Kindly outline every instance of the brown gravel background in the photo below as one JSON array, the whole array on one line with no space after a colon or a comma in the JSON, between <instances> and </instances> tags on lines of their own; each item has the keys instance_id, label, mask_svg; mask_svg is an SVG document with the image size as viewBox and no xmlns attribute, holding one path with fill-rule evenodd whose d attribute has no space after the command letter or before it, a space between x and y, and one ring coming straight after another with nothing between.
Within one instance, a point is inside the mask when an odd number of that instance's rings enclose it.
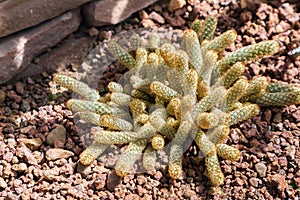
<instances>
[{"instance_id":1,"label":"brown gravel background","mask_svg":"<svg viewBox=\"0 0 300 200\"><path fill-rule=\"evenodd\" d=\"M52 73L44 72L40 75L22 79L0 86L0 199L127 199L281 199L298 199L300 194L300 155L299 148L300 126L300 111L299 106L273 107L263 108L259 116L233 127L227 143L241 149L242 157L239 162L221 161L221 166L225 176L225 184L218 189L211 189L204 170L204 162L200 158L197 147L192 147L187 151L183 161L184 176L182 180L171 180L167 174L166 162L161 164L156 172L133 174L120 179L116 176L112 168L116 160L116 155L120 149L112 145L110 153L103 155L89 167L83 168L77 164L79 155L85 147L75 128L72 113L65 108L64 103L70 97L71 93L66 91L55 94L56 86L52 81ZM236 29L239 35L237 41L227 51L231 51L246 45L268 39L278 40L281 45L280 52L273 56L247 65L246 74L249 78L260 75L268 76L273 81L279 81L300 85L299 75L300 69L300 56L291 57L287 53L300 45L300 4L296 5L296 1L277 0L265 2L244 0L240 2L235 0L221 1L208 0L200 3L190 0L186 6L174 12L168 12L168 1L161 1L133 15L126 21L116 26L109 26L99 29L93 28L88 30L83 26L79 33L74 34L71 38L80 37L84 31L98 41L107 40L113 35L122 31L142 27L150 27L154 26L186 29L198 15L202 20L208 15L214 15L219 17L219 24L215 34L218 35L228 29ZM98 86L102 94L108 81L118 79L125 71L117 66L111 66ZM72 64L66 66L63 71L73 75L78 67L78 60Z\"/></svg>"}]
</instances>

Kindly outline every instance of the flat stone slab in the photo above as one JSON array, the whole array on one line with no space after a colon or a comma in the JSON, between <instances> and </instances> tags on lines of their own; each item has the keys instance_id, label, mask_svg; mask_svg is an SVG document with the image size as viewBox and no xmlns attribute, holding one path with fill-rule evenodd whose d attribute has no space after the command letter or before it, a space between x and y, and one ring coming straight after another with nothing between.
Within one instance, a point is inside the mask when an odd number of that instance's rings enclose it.
<instances>
[{"instance_id":1,"label":"flat stone slab","mask_svg":"<svg viewBox=\"0 0 300 200\"><path fill-rule=\"evenodd\" d=\"M55 17L65 12L66 11L74 9L81 5L92 0L10 0L2 1L0 0L0 37L3 37L29 27L31 27L47 20Z\"/></svg>"},{"instance_id":2,"label":"flat stone slab","mask_svg":"<svg viewBox=\"0 0 300 200\"><path fill-rule=\"evenodd\" d=\"M60 42L64 38L71 33L78 29L81 21L80 9L75 9L44 23L39 25L10 36L0 39L0 84L4 83L12 78L18 73L25 69L34 57L40 54L49 48Z\"/></svg>"},{"instance_id":3,"label":"flat stone slab","mask_svg":"<svg viewBox=\"0 0 300 200\"><path fill-rule=\"evenodd\" d=\"M37 59L37 63L31 63L22 71L13 77L13 79L8 83L13 83L21 79L21 78L25 78L37 75L43 72L43 71L52 72L58 71L59 69L64 68L70 65L74 65L79 67L86 57L89 51L92 49L93 45L94 39L87 37L83 37L79 38L72 38L62 41L62 45L54 48L50 51L46 53L34 58L35 62Z\"/></svg>"},{"instance_id":4,"label":"flat stone slab","mask_svg":"<svg viewBox=\"0 0 300 200\"><path fill-rule=\"evenodd\" d=\"M116 24L127 18L132 14L137 11L150 5L157 1L158 0L149 0L145 1L141 0L117 0L119 1L113 0L101 0L99 1L94 1L87 4L83 6L84 19L85 19L87 24L90 26L99 26L112 24Z\"/></svg>"}]
</instances>

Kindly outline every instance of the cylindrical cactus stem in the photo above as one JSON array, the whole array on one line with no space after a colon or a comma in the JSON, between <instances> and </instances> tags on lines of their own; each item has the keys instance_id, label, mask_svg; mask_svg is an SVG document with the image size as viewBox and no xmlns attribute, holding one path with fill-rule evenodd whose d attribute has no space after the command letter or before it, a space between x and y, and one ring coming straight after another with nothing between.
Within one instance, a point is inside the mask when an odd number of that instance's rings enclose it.
<instances>
[{"instance_id":1,"label":"cylindrical cactus stem","mask_svg":"<svg viewBox=\"0 0 300 200\"><path fill-rule=\"evenodd\" d=\"M81 119L85 121L86 122L96 125L100 125L99 123L101 115L91 112L79 112L78 114L80 118Z\"/></svg>"},{"instance_id":2,"label":"cylindrical cactus stem","mask_svg":"<svg viewBox=\"0 0 300 200\"><path fill-rule=\"evenodd\" d=\"M224 183L224 175L222 172L217 155L215 153L211 155L205 157L205 163L209 179L213 187L214 186L218 186Z\"/></svg>"},{"instance_id":3,"label":"cylindrical cactus stem","mask_svg":"<svg viewBox=\"0 0 300 200\"><path fill-rule=\"evenodd\" d=\"M247 100L248 98L255 97L262 91L266 91L266 89L269 83L268 79L265 77L260 77L250 80L248 86L244 93L243 98L243 100Z\"/></svg>"},{"instance_id":4,"label":"cylindrical cactus stem","mask_svg":"<svg viewBox=\"0 0 300 200\"><path fill-rule=\"evenodd\" d=\"M202 129L210 129L218 125L219 121L219 119L217 115L213 113L203 112L202 112L197 115L197 121L196 121L198 126Z\"/></svg>"},{"instance_id":5,"label":"cylindrical cactus stem","mask_svg":"<svg viewBox=\"0 0 300 200\"><path fill-rule=\"evenodd\" d=\"M155 170L156 158L156 150L152 148L152 146L148 144L146 148L143 153L143 159L142 163L144 168L148 171L152 171Z\"/></svg>"},{"instance_id":6,"label":"cylindrical cactus stem","mask_svg":"<svg viewBox=\"0 0 300 200\"><path fill-rule=\"evenodd\" d=\"M104 144L125 144L138 139L138 136L136 132L132 132L108 131L97 131L94 136L94 140L99 143Z\"/></svg>"},{"instance_id":7,"label":"cylindrical cactus stem","mask_svg":"<svg viewBox=\"0 0 300 200\"><path fill-rule=\"evenodd\" d=\"M229 124L230 126L246 120L251 118L259 114L260 108L257 104L250 104L234 110L230 112L229 113Z\"/></svg>"},{"instance_id":8,"label":"cylindrical cactus stem","mask_svg":"<svg viewBox=\"0 0 300 200\"><path fill-rule=\"evenodd\" d=\"M216 61L217 63L218 56L217 52L212 50L210 50L203 54L203 60L204 58L203 65L203 66L201 70L201 74L200 76L202 80L207 84L205 85L210 85L212 72L213 68L213 66L215 66Z\"/></svg>"},{"instance_id":9,"label":"cylindrical cactus stem","mask_svg":"<svg viewBox=\"0 0 300 200\"><path fill-rule=\"evenodd\" d=\"M158 81L153 81L150 86L151 91L156 95L166 100L166 101L170 101L171 99L175 97L180 96L177 92L169 87Z\"/></svg>"},{"instance_id":10,"label":"cylindrical cactus stem","mask_svg":"<svg viewBox=\"0 0 300 200\"><path fill-rule=\"evenodd\" d=\"M103 103L97 102L88 101L75 99L69 99L66 103L66 107L72 111L75 112L89 111L92 112L99 114L109 114L113 113L113 108L112 108L107 105Z\"/></svg>"},{"instance_id":11,"label":"cylindrical cactus stem","mask_svg":"<svg viewBox=\"0 0 300 200\"><path fill-rule=\"evenodd\" d=\"M115 166L115 170L117 175L121 177L123 177L128 174L133 167L134 164L137 160L142 154L143 150L145 149L147 144L149 140L147 139L139 139L133 142L130 142L128 146L125 150L121 155Z\"/></svg>"},{"instance_id":12,"label":"cylindrical cactus stem","mask_svg":"<svg viewBox=\"0 0 300 200\"><path fill-rule=\"evenodd\" d=\"M178 129L175 135L175 136L172 141L173 144L182 145L185 141L193 127L193 123L187 120L186 121L182 121L180 124Z\"/></svg>"},{"instance_id":13,"label":"cylindrical cactus stem","mask_svg":"<svg viewBox=\"0 0 300 200\"><path fill-rule=\"evenodd\" d=\"M169 69L167 72L167 79L169 83L169 87L176 91L177 92L181 92L184 84L184 79L182 78L183 76L182 72L177 71L179 70L173 69ZM160 80L163 81L165 80Z\"/></svg>"},{"instance_id":14,"label":"cylindrical cactus stem","mask_svg":"<svg viewBox=\"0 0 300 200\"><path fill-rule=\"evenodd\" d=\"M210 141L202 130L198 130L194 139L197 145L201 151L204 155L204 156L208 156L216 153L216 151L215 144L214 144Z\"/></svg>"},{"instance_id":15,"label":"cylindrical cactus stem","mask_svg":"<svg viewBox=\"0 0 300 200\"><path fill-rule=\"evenodd\" d=\"M175 54L176 56L176 51L175 47L171 44L170 43L166 43L162 45L160 49L160 55L164 58L165 64L169 66L170 67L175 67L176 65Z\"/></svg>"},{"instance_id":16,"label":"cylindrical cactus stem","mask_svg":"<svg viewBox=\"0 0 300 200\"><path fill-rule=\"evenodd\" d=\"M217 126L214 130L207 133L207 136L210 141L214 144L218 144L224 142L228 137L230 133L230 129L229 126L225 125L221 125Z\"/></svg>"},{"instance_id":17,"label":"cylindrical cactus stem","mask_svg":"<svg viewBox=\"0 0 300 200\"><path fill-rule=\"evenodd\" d=\"M105 151L110 145L105 144L101 144L95 141L93 141L93 143L84 150L80 155L80 156L79 160L82 165L87 166L91 165L93 161L97 159L97 157Z\"/></svg>"},{"instance_id":18,"label":"cylindrical cactus stem","mask_svg":"<svg viewBox=\"0 0 300 200\"><path fill-rule=\"evenodd\" d=\"M139 138L143 139L144 138L150 138L154 136L157 132L157 130L149 123L144 124L141 128L140 128L136 134Z\"/></svg>"},{"instance_id":19,"label":"cylindrical cactus stem","mask_svg":"<svg viewBox=\"0 0 300 200\"><path fill-rule=\"evenodd\" d=\"M183 149L182 145L174 144L172 144L169 157L169 163L168 170L169 174L172 179L180 179L182 176L182 163Z\"/></svg>"},{"instance_id":20,"label":"cylindrical cactus stem","mask_svg":"<svg viewBox=\"0 0 300 200\"><path fill-rule=\"evenodd\" d=\"M174 138L180 124L181 123L177 120L171 117L169 117L166 121L166 123L162 129L161 128L160 133L167 137L167 138L171 140L172 139Z\"/></svg>"},{"instance_id":21,"label":"cylindrical cactus stem","mask_svg":"<svg viewBox=\"0 0 300 200\"><path fill-rule=\"evenodd\" d=\"M239 80L233 84L233 86L229 88L226 94L225 98L220 107L221 110L227 111L232 110L233 105L241 99L239 98L242 98L244 94L247 89L248 85L248 80L242 79Z\"/></svg>"},{"instance_id":22,"label":"cylindrical cactus stem","mask_svg":"<svg viewBox=\"0 0 300 200\"><path fill-rule=\"evenodd\" d=\"M238 62L234 64L233 65L222 77L221 77L217 80L215 81L217 81L214 85L214 87L219 86L226 86L224 87L229 88L235 81L239 79L240 76L244 73L245 69L245 64L241 63L242 62ZM212 75L215 77L217 77L217 75ZM213 72L215 72L214 70Z\"/></svg>"},{"instance_id":23,"label":"cylindrical cactus stem","mask_svg":"<svg viewBox=\"0 0 300 200\"><path fill-rule=\"evenodd\" d=\"M125 50L117 43L113 41L112 40L109 44L108 42L108 50L115 58L119 60L119 62L129 69L131 69L135 67L136 66L136 62L134 58Z\"/></svg>"},{"instance_id":24,"label":"cylindrical cactus stem","mask_svg":"<svg viewBox=\"0 0 300 200\"><path fill-rule=\"evenodd\" d=\"M148 122L149 120L149 115L147 114L141 114L134 120L137 122L141 124L144 124Z\"/></svg>"},{"instance_id":25,"label":"cylindrical cactus stem","mask_svg":"<svg viewBox=\"0 0 300 200\"><path fill-rule=\"evenodd\" d=\"M183 37L185 42L186 51L189 57L190 63L199 75L200 74L202 65L203 63L203 59L199 42L198 37L196 32L192 30L186 30Z\"/></svg>"},{"instance_id":26,"label":"cylindrical cactus stem","mask_svg":"<svg viewBox=\"0 0 300 200\"><path fill-rule=\"evenodd\" d=\"M130 95L129 95L122 93L116 92L114 92L110 94L110 97L111 101L119 105L123 106L127 106L131 99Z\"/></svg>"},{"instance_id":27,"label":"cylindrical cactus stem","mask_svg":"<svg viewBox=\"0 0 300 200\"><path fill-rule=\"evenodd\" d=\"M135 98L137 98L150 102L154 102L154 98L151 96L139 90L135 89L134 88L131 92L131 96Z\"/></svg>"},{"instance_id":28,"label":"cylindrical cactus stem","mask_svg":"<svg viewBox=\"0 0 300 200\"><path fill-rule=\"evenodd\" d=\"M229 120L229 118L228 113L221 110L217 108L212 108L211 112L218 116L219 120L219 124L222 125L227 125Z\"/></svg>"},{"instance_id":29,"label":"cylindrical cactus stem","mask_svg":"<svg viewBox=\"0 0 300 200\"><path fill-rule=\"evenodd\" d=\"M217 150L217 154L224 159L232 161L238 161L240 158L240 151L237 149L226 144L217 144L216 146Z\"/></svg>"},{"instance_id":30,"label":"cylindrical cactus stem","mask_svg":"<svg viewBox=\"0 0 300 200\"><path fill-rule=\"evenodd\" d=\"M223 87L218 87L211 91L209 95L208 95L202 99L196 104L191 112L192 119L195 120L196 120L197 114L201 112L205 112L212 108L214 105L222 99L223 99L226 93L226 89Z\"/></svg>"},{"instance_id":31,"label":"cylindrical cactus stem","mask_svg":"<svg viewBox=\"0 0 300 200\"><path fill-rule=\"evenodd\" d=\"M216 18L212 16L208 16L205 20L204 25L202 31L200 35L201 35L200 40L201 44L204 40L212 40L214 36L214 34L217 24L217 18Z\"/></svg>"},{"instance_id":32,"label":"cylindrical cactus stem","mask_svg":"<svg viewBox=\"0 0 300 200\"><path fill-rule=\"evenodd\" d=\"M147 48L149 48L151 50L157 49L160 45L160 37L158 33L154 32L150 34L148 43Z\"/></svg>"},{"instance_id":33,"label":"cylindrical cactus stem","mask_svg":"<svg viewBox=\"0 0 300 200\"><path fill-rule=\"evenodd\" d=\"M193 21L191 25L191 29L197 33L198 34L202 31L203 25L202 21L199 19L197 19Z\"/></svg>"},{"instance_id":34,"label":"cylindrical cactus stem","mask_svg":"<svg viewBox=\"0 0 300 200\"><path fill-rule=\"evenodd\" d=\"M198 78L197 91L197 96L199 100L203 100L202 99L207 96L210 89L208 84L207 83L203 81L201 77Z\"/></svg>"},{"instance_id":35,"label":"cylindrical cactus stem","mask_svg":"<svg viewBox=\"0 0 300 200\"><path fill-rule=\"evenodd\" d=\"M166 110L168 114L168 115L173 116L180 116L180 114L181 100L178 98L172 98L168 104L166 108Z\"/></svg>"},{"instance_id":36,"label":"cylindrical cactus stem","mask_svg":"<svg viewBox=\"0 0 300 200\"><path fill-rule=\"evenodd\" d=\"M148 56L148 52L145 48L141 47L137 49L135 54L136 62L136 75L141 78L145 78L146 70L147 70L145 66L145 65L147 62Z\"/></svg>"},{"instance_id":37,"label":"cylindrical cactus stem","mask_svg":"<svg viewBox=\"0 0 300 200\"><path fill-rule=\"evenodd\" d=\"M299 91L300 89L300 88L286 84L280 83L269 83L266 90L269 93L284 92L288 92Z\"/></svg>"},{"instance_id":38,"label":"cylindrical cactus stem","mask_svg":"<svg viewBox=\"0 0 300 200\"><path fill-rule=\"evenodd\" d=\"M131 131L133 127L131 123L127 121L120 118L119 119L120 115L118 115L118 117L111 115L100 115L95 113L89 112L80 112L79 114L80 118L87 122L104 127L106 127L113 130L127 131Z\"/></svg>"},{"instance_id":39,"label":"cylindrical cactus stem","mask_svg":"<svg viewBox=\"0 0 300 200\"><path fill-rule=\"evenodd\" d=\"M152 137L151 144L153 148L153 149L158 150L159 150L163 149L165 145L165 141L164 137L160 134L156 134Z\"/></svg>"},{"instance_id":40,"label":"cylindrical cactus stem","mask_svg":"<svg viewBox=\"0 0 300 200\"><path fill-rule=\"evenodd\" d=\"M110 115L102 115L99 120L99 121L100 126L106 127L113 130L127 131L131 131L133 128L132 124L129 122L114 116Z\"/></svg>"},{"instance_id":41,"label":"cylindrical cactus stem","mask_svg":"<svg viewBox=\"0 0 300 200\"><path fill-rule=\"evenodd\" d=\"M137 35L136 34L132 35L129 39L130 45L131 45L131 49L135 51L139 48L143 47L143 43L142 39Z\"/></svg>"},{"instance_id":42,"label":"cylindrical cactus stem","mask_svg":"<svg viewBox=\"0 0 300 200\"><path fill-rule=\"evenodd\" d=\"M132 98L130 102L129 103L129 108L132 115L134 121L139 115L143 114L147 114L146 109L146 103L141 100L136 98Z\"/></svg>"},{"instance_id":43,"label":"cylindrical cactus stem","mask_svg":"<svg viewBox=\"0 0 300 200\"><path fill-rule=\"evenodd\" d=\"M161 65L165 65L165 62L163 56L161 54L160 48L157 48L157 50L156 48L154 52L158 55L159 60L159 64Z\"/></svg>"},{"instance_id":44,"label":"cylindrical cactus stem","mask_svg":"<svg viewBox=\"0 0 300 200\"><path fill-rule=\"evenodd\" d=\"M221 75L225 73L234 63L239 62L244 62L253 60L257 58L261 58L268 55L272 55L278 52L279 50L279 43L275 41L265 41L254 44L241 48L229 55L223 58L219 61L217 62L217 66L219 71Z\"/></svg>"},{"instance_id":45,"label":"cylindrical cactus stem","mask_svg":"<svg viewBox=\"0 0 300 200\"><path fill-rule=\"evenodd\" d=\"M158 131L160 131L162 129L166 122L167 116L167 112L165 108L159 108L155 110L150 114L149 118L150 118L149 120L151 125Z\"/></svg>"},{"instance_id":46,"label":"cylindrical cactus stem","mask_svg":"<svg viewBox=\"0 0 300 200\"><path fill-rule=\"evenodd\" d=\"M135 53L136 65L138 66L143 65L147 63L148 53L147 49L144 48L144 47L141 47L137 48L137 49Z\"/></svg>"},{"instance_id":47,"label":"cylindrical cactus stem","mask_svg":"<svg viewBox=\"0 0 300 200\"><path fill-rule=\"evenodd\" d=\"M189 95L196 96L198 81L198 76L197 72L193 69L191 69L186 73L184 75L184 95Z\"/></svg>"},{"instance_id":48,"label":"cylindrical cactus stem","mask_svg":"<svg viewBox=\"0 0 300 200\"><path fill-rule=\"evenodd\" d=\"M74 92L79 94L85 98L86 99L92 101L97 101L99 100L101 96L99 94L97 90L93 89L92 89L86 84L68 76L60 74L55 74L53 78L54 81L61 86L66 88Z\"/></svg>"},{"instance_id":49,"label":"cylindrical cactus stem","mask_svg":"<svg viewBox=\"0 0 300 200\"><path fill-rule=\"evenodd\" d=\"M286 92L266 93L265 93L261 96L251 98L248 100L261 106L282 106L289 105L300 104L300 90L296 91Z\"/></svg>"},{"instance_id":50,"label":"cylindrical cactus stem","mask_svg":"<svg viewBox=\"0 0 300 200\"><path fill-rule=\"evenodd\" d=\"M189 69L189 59L188 55L185 51L181 50L178 50L176 54L175 53L175 58L176 64L175 69L181 74L187 72Z\"/></svg>"},{"instance_id":51,"label":"cylindrical cactus stem","mask_svg":"<svg viewBox=\"0 0 300 200\"><path fill-rule=\"evenodd\" d=\"M226 48L235 40L237 36L237 32L234 30L228 30L219 36L215 38L206 44L203 48L206 50L213 50L219 53L222 53L224 50Z\"/></svg>"},{"instance_id":52,"label":"cylindrical cactus stem","mask_svg":"<svg viewBox=\"0 0 300 200\"><path fill-rule=\"evenodd\" d=\"M132 84L133 88L139 90L148 94L151 94L150 88L151 80L146 78L147 79L142 79L137 76L132 76L130 79L130 83Z\"/></svg>"},{"instance_id":53,"label":"cylindrical cactus stem","mask_svg":"<svg viewBox=\"0 0 300 200\"><path fill-rule=\"evenodd\" d=\"M185 120L188 114L190 117L190 112L193 107L195 106L196 102L196 97L192 95L185 95L182 99L180 108L182 109L180 109L181 115L180 113L181 117L181 120Z\"/></svg>"},{"instance_id":54,"label":"cylindrical cactus stem","mask_svg":"<svg viewBox=\"0 0 300 200\"><path fill-rule=\"evenodd\" d=\"M158 65L159 63L159 58L157 54L153 52L151 52L148 56L147 60L147 64L154 65Z\"/></svg>"},{"instance_id":55,"label":"cylindrical cactus stem","mask_svg":"<svg viewBox=\"0 0 300 200\"><path fill-rule=\"evenodd\" d=\"M109 91L112 92L123 93L123 88L121 84L114 82L110 82L107 87L108 87Z\"/></svg>"}]
</instances>

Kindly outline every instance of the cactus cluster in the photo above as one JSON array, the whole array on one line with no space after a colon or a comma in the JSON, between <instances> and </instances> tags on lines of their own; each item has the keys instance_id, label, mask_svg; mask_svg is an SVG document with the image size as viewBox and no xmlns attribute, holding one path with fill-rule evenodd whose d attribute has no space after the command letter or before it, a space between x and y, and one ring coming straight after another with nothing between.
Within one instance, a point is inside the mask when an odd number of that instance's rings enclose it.
<instances>
[{"instance_id":1,"label":"cactus cluster","mask_svg":"<svg viewBox=\"0 0 300 200\"><path fill-rule=\"evenodd\" d=\"M176 48L166 40L161 40L157 33L153 33L146 44L136 35L132 36L129 41L134 51L128 52L115 41L108 42L108 50L118 61L130 70L124 75L125 84L110 82L108 86L109 92L104 96L100 96L97 90L91 88L86 84L64 75L58 73L54 77L55 82L81 95L86 100L74 99L67 100L66 107L74 112L78 112L81 118L87 122L103 127L103 129L94 133L93 143L80 154L80 162L84 165L90 165L110 144L129 144L115 165L116 175L123 176L128 174L139 157L143 156L142 162L146 171L155 169L156 151L163 149L166 144L170 145L168 171L171 178L176 179L182 177L182 157L185 151L184 144L189 138L195 142L204 156L208 177L212 186L217 186L223 183L224 177L220 167L219 158L235 161L240 160L240 151L224 143L230 132L230 126L251 118L259 114L261 106L278 106L296 104L300 103L300 89L294 86L269 82L267 78L262 76L249 80L243 75L246 62L266 56L275 54L279 49L279 44L275 41L265 41L244 47L224 57L222 52L236 39L237 33L232 29L214 38L214 33L217 23L217 19L213 17L208 17L203 21L197 19L193 22L190 29L184 31L180 49Z\"/></svg>"}]
</instances>

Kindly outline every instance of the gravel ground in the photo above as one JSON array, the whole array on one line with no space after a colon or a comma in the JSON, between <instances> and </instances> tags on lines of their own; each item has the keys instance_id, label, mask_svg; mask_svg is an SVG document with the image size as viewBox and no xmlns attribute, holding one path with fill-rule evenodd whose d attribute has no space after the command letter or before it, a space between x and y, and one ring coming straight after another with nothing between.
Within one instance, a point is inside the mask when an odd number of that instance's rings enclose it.
<instances>
[{"instance_id":1,"label":"gravel ground","mask_svg":"<svg viewBox=\"0 0 300 200\"><path fill-rule=\"evenodd\" d=\"M300 111L299 106L273 107L263 108L259 116L233 127L227 144L237 146L243 154L240 162L221 161L221 166L225 176L225 183L218 188L211 188L204 170L204 162L198 154L198 150L195 146L187 150L183 162L184 176L182 180L171 180L167 174L166 163L162 162L156 171L152 172L131 174L122 179L118 178L112 169L122 148L113 145L108 153L103 155L89 167L84 168L78 164L79 154L84 150L86 141L78 133L74 125L72 113L64 107L64 102L71 97L71 92L60 90L52 81L52 74L45 72L38 76L23 78L15 83L0 85L0 199L139 199L298 199L300 195L300 155L299 148L300 126ZM247 65L246 76L251 77L259 75L268 76L273 82L277 81L300 85L299 75L300 69L300 56L291 57L287 53L300 45L300 23L299 4L283 0L257 4L253 1L243 0L239 2L232 0L218 2L211 0L200 3L190 0L186 6L174 12L168 12L168 1L161 1L133 15L130 19L116 26L110 26L99 29L89 29L88 33L95 36L100 41L122 31L142 27L150 27L154 26L186 29L198 15L202 20L208 15L214 15L219 17L219 24L215 34L218 35L228 29L235 29L240 35L235 43L227 51L231 51L246 45L268 39L278 40L281 44L280 52L273 57L263 59ZM107 82L120 78L124 72L122 68L112 65L99 82L99 91L104 93ZM72 75L76 73L76 68L68 67L64 71ZM54 94L58 89L60 93ZM159 156L164 157L163 153Z\"/></svg>"}]
</instances>

